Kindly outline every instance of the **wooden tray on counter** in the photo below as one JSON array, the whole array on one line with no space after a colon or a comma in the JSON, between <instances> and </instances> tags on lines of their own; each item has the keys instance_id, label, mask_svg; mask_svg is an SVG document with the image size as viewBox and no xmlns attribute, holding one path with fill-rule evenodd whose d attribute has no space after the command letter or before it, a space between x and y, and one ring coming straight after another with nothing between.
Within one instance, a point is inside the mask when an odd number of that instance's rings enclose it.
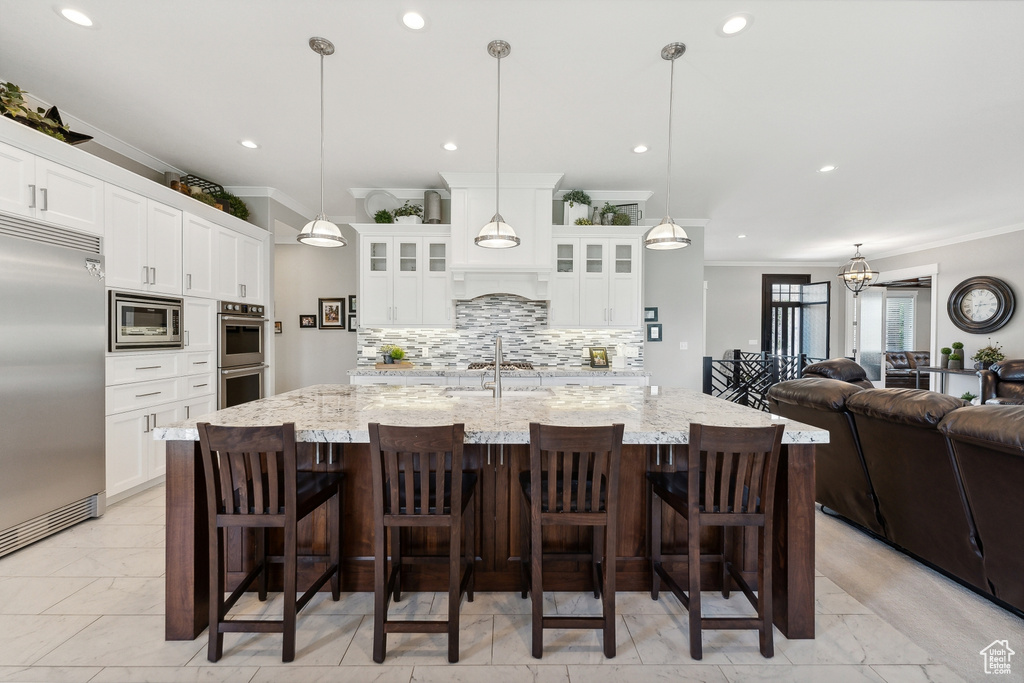
<instances>
[{"instance_id":1,"label":"wooden tray on counter","mask_svg":"<svg viewBox=\"0 0 1024 683\"><path fill-rule=\"evenodd\" d=\"M410 362L402 362L398 363L393 363L389 364L385 363L375 363L375 369L380 370L408 370L413 368L415 366Z\"/></svg>"}]
</instances>

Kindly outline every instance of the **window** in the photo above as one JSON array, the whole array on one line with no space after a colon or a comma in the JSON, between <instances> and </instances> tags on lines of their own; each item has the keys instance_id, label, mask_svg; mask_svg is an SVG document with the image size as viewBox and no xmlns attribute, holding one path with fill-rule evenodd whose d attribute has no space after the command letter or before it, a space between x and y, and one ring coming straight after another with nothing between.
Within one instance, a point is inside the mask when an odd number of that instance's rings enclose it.
<instances>
[{"instance_id":1,"label":"window","mask_svg":"<svg viewBox=\"0 0 1024 683\"><path fill-rule=\"evenodd\" d=\"M897 295L887 294L885 304L885 351L909 351L914 350L914 322L916 297L912 295Z\"/></svg>"}]
</instances>

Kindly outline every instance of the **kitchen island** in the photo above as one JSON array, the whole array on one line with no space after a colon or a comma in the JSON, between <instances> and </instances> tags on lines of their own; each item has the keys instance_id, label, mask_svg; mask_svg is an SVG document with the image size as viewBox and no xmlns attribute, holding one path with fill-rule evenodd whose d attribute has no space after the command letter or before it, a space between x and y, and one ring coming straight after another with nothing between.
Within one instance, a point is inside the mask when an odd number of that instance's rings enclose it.
<instances>
[{"instance_id":1,"label":"kitchen island","mask_svg":"<svg viewBox=\"0 0 1024 683\"><path fill-rule=\"evenodd\" d=\"M775 622L788 638L814 637L814 445L827 442L829 432L684 389L660 387L507 387L501 400L471 387L316 385L212 413L201 419L220 425L243 426L295 422L301 468L345 471L346 477L343 506L343 590L372 591L372 513L367 424L432 425L465 423L465 467L478 472L477 590L519 590L520 507L517 474L528 468L529 422L583 426L622 422L625 426L619 493L618 589L643 590L650 588L646 471L685 469L689 422L738 427L787 423L776 505L774 578ZM204 487L194 420L155 429L155 438L167 441L166 595L166 639L194 639L205 628L207 611L207 535ZM544 585L550 590L589 590L590 573L569 562L553 563ZM229 585L245 575L252 557L251 540L236 532L230 537L227 566ZM666 546L686 552L686 525L666 514L662 533ZM749 581L756 578L757 557L749 535L743 535L736 563ZM425 530L415 530L408 541L412 551L438 552L444 542ZM300 530L300 549L322 547L325 531L323 518ZM420 576L410 576L409 590L434 590L445 583L442 575L425 567ZM590 547L589 530L573 530L551 540L566 550ZM700 541L711 549L722 543L718 529L709 529ZM708 590L722 574L711 569L706 576ZM676 571L686 571L684 557L676 562ZM300 563L300 572L316 570Z\"/></svg>"}]
</instances>

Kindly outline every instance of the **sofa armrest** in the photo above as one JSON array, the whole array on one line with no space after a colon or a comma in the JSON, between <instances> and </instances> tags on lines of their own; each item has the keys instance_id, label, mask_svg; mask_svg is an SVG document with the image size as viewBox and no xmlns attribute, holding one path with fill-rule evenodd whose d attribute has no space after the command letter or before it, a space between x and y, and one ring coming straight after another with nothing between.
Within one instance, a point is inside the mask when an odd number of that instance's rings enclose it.
<instances>
[{"instance_id":1,"label":"sofa armrest","mask_svg":"<svg viewBox=\"0 0 1024 683\"><path fill-rule=\"evenodd\" d=\"M997 397L996 389L998 382L998 377L994 371L986 369L978 372L980 379L980 400L982 404Z\"/></svg>"}]
</instances>

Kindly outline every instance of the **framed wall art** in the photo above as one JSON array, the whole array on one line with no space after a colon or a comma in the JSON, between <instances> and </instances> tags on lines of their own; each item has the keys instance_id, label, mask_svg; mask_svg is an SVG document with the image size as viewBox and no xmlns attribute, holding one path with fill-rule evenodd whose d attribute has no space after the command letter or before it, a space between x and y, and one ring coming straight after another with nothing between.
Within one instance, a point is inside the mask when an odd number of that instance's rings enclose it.
<instances>
[{"instance_id":1,"label":"framed wall art","mask_svg":"<svg viewBox=\"0 0 1024 683\"><path fill-rule=\"evenodd\" d=\"M647 324L647 332L646 341L651 342L662 342L662 324L656 322L656 324Z\"/></svg>"},{"instance_id":2,"label":"framed wall art","mask_svg":"<svg viewBox=\"0 0 1024 683\"><path fill-rule=\"evenodd\" d=\"M346 330L345 319L346 297L334 297L332 298L319 298L319 306L318 325L320 329Z\"/></svg>"},{"instance_id":3,"label":"framed wall art","mask_svg":"<svg viewBox=\"0 0 1024 683\"><path fill-rule=\"evenodd\" d=\"M299 314L299 328L317 328L317 318L316 314Z\"/></svg>"}]
</instances>

